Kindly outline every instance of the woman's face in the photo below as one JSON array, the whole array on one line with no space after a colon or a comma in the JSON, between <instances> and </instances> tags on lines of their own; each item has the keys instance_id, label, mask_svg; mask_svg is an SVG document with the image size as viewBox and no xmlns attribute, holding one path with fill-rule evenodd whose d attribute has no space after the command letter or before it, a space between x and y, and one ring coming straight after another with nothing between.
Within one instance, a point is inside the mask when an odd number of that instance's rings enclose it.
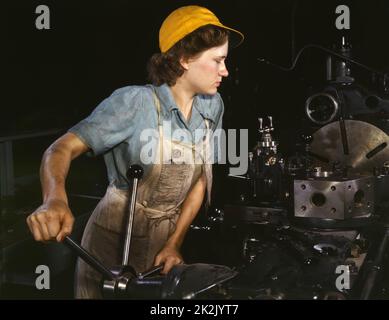
<instances>
[{"instance_id":1,"label":"woman's face","mask_svg":"<svg viewBox=\"0 0 389 320\"><path fill-rule=\"evenodd\" d=\"M220 46L211 48L201 53L194 58L192 58L182 64L186 71L183 76L183 80L187 81L187 85L196 93L201 94L213 95L216 94L217 90L221 83L223 77L228 77L228 71L226 67L225 62L228 52L228 40L226 43Z\"/></svg>"}]
</instances>

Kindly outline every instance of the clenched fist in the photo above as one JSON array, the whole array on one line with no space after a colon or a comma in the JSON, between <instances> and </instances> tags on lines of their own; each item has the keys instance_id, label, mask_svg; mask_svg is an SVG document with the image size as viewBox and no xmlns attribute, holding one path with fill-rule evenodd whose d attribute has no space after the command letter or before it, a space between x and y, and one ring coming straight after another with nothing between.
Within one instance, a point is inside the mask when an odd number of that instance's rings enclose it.
<instances>
[{"instance_id":1,"label":"clenched fist","mask_svg":"<svg viewBox=\"0 0 389 320\"><path fill-rule=\"evenodd\" d=\"M56 241L60 242L64 240L64 238L72 232L74 222L74 218L66 202L61 200L49 200L27 217L27 224L36 241Z\"/></svg>"}]
</instances>

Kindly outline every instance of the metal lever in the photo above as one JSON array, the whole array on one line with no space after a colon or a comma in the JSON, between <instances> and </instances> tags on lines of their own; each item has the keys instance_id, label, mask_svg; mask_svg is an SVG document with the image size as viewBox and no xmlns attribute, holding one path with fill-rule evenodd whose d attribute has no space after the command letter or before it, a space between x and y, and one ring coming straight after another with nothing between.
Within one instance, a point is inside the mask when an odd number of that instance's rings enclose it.
<instances>
[{"instance_id":1,"label":"metal lever","mask_svg":"<svg viewBox=\"0 0 389 320\"><path fill-rule=\"evenodd\" d=\"M160 264L160 265L152 267L152 268L148 270L138 274L137 277L141 280L148 276L149 276L163 269L164 265L162 264Z\"/></svg>"},{"instance_id":2,"label":"metal lever","mask_svg":"<svg viewBox=\"0 0 389 320\"><path fill-rule=\"evenodd\" d=\"M263 119L262 118L258 118L259 124L259 132L262 133L263 131L262 132L263 128Z\"/></svg>"},{"instance_id":3,"label":"metal lever","mask_svg":"<svg viewBox=\"0 0 389 320\"><path fill-rule=\"evenodd\" d=\"M343 151L344 155L349 155L349 146L348 142L347 131L344 119L342 115L339 120L340 129L342 146L343 146Z\"/></svg>"},{"instance_id":4,"label":"metal lever","mask_svg":"<svg viewBox=\"0 0 389 320\"><path fill-rule=\"evenodd\" d=\"M106 268L103 264L75 242L68 236L66 236L64 240L64 242L71 250L75 251L80 258L81 258L93 268L99 272L108 279L113 281L116 277L110 270Z\"/></svg>"},{"instance_id":5,"label":"metal lever","mask_svg":"<svg viewBox=\"0 0 389 320\"><path fill-rule=\"evenodd\" d=\"M268 116L269 122L269 129L272 130L273 130L273 121L272 116Z\"/></svg>"},{"instance_id":6,"label":"metal lever","mask_svg":"<svg viewBox=\"0 0 389 320\"><path fill-rule=\"evenodd\" d=\"M123 254L122 265L127 266L129 262L129 253L131 240L132 228L134 216L136 201L137 196L138 180L142 178L143 174L143 168L138 165L133 165L128 168L126 175L128 179L133 181L131 199L129 209L129 213L124 245Z\"/></svg>"}]
</instances>

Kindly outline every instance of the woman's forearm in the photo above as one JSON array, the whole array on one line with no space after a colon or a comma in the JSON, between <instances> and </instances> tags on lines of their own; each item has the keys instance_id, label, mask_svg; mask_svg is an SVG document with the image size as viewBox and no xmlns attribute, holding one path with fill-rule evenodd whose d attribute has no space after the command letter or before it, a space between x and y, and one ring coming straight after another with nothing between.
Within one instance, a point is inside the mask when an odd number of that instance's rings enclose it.
<instances>
[{"instance_id":1,"label":"woman's forearm","mask_svg":"<svg viewBox=\"0 0 389 320\"><path fill-rule=\"evenodd\" d=\"M168 246L172 246L178 249L180 248L183 242L186 233L190 225L196 216L202 204L204 198L206 187L206 180L205 175L202 175L189 193L184 201L182 206L181 213L177 221L175 230L168 240L167 243Z\"/></svg>"},{"instance_id":2,"label":"woman's forearm","mask_svg":"<svg viewBox=\"0 0 389 320\"><path fill-rule=\"evenodd\" d=\"M40 171L40 175L42 190L43 202L45 202L52 199L56 199L64 201L67 203L67 198L65 188L65 183L67 175L69 170L70 164L70 152L68 152L64 149L54 145L49 148L45 153L42 160Z\"/></svg>"},{"instance_id":3,"label":"woman's forearm","mask_svg":"<svg viewBox=\"0 0 389 320\"><path fill-rule=\"evenodd\" d=\"M50 200L61 200L67 202L67 197L65 189L65 184L71 162L76 157L88 150L88 147L74 135L70 133L67 133L52 144L45 152L42 159L40 170L40 176L42 188L43 202Z\"/></svg>"}]
</instances>

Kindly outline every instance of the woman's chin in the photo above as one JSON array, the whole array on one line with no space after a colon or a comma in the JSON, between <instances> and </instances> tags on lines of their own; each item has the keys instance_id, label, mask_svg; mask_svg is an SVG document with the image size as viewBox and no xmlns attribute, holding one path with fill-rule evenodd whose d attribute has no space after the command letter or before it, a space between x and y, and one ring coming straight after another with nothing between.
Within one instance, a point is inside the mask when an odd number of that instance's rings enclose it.
<instances>
[{"instance_id":1,"label":"woman's chin","mask_svg":"<svg viewBox=\"0 0 389 320\"><path fill-rule=\"evenodd\" d=\"M215 86L216 87L211 87L205 88L201 90L198 90L197 94L204 95L214 95L218 92L218 88Z\"/></svg>"},{"instance_id":2,"label":"woman's chin","mask_svg":"<svg viewBox=\"0 0 389 320\"><path fill-rule=\"evenodd\" d=\"M209 91L205 94L210 95L215 95L218 91L218 89L216 88L212 88L214 89L207 90Z\"/></svg>"}]
</instances>

